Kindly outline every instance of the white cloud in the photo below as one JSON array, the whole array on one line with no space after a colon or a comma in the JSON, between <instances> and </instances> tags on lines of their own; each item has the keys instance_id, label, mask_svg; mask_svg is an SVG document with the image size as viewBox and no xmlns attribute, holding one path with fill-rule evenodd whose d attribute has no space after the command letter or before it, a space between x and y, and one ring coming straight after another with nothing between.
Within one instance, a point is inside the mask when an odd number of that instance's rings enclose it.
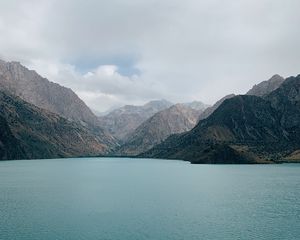
<instances>
[{"instance_id":1,"label":"white cloud","mask_svg":"<svg viewBox=\"0 0 300 240\"><path fill-rule=\"evenodd\" d=\"M159 98L164 95L159 85L155 85L150 81L145 81L137 75L127 76L121 75L118 71L118 67L114 65L102 65L86 73L81 73L76 71L75 67L69 64L56 63L38 60L34 60L27 65L30 69L34 69L43 76L48 76L49 80L59 83L74 90L92 109L99 111L104 111L111 108L125 104L141 104L147 101Z\"/></svg>"},{"instance_id":2,"label":"white cloud","mask_svg":"<svg viewBox=\"0 0 300 240\"><path fill-rule=\"evenodd\" d=\"M0 57L6 60L18 60L51 80L71 88L76 92L93 108L100 110L119 104L139 103L156 98L165 98L175 102L194 100L201 100L210 104L230 92L243 93L254 84L266 79L277 72L285 76L298 74L300 62L300 29L298 25L300 18L298 12L300 2L296 0L243 0L239 1L221 0L155 0L151 1L131 0L113 0L109 1L97 0L2 0L0 4ZM131 73L130 69L138 69L139 74ZM124 68L128 70L129 74L123 74Z\"/></svg>"}]
</instances>

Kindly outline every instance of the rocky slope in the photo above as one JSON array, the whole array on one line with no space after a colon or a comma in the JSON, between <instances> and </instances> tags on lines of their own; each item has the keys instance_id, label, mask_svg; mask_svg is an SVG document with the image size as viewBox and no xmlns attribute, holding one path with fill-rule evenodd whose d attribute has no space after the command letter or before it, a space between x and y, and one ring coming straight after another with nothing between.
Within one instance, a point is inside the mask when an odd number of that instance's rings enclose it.
<instances>
[{"instance_id":1,"label":"rocky slope","mask_svg":"<svg viewBox=\"0 0 300 240\"><path fill-rule=\"evenodd\" d=\"M264 96L270 93L275 90L283 83L285 79L279 75L277 74L276 74L269 79L270 80L264 81L254 86L245 94L249 95L262 96Z\"/></svg>"},{"instance_id":2,"label":"rocky slope","mask_svg":"<svg viewBox=\"0 0 300 240\"><path fill-rule=\"evenodd\" d=\"M57 114L69 120L75 121L88 128L100 137L102 140L108 147L113 148L117 145L117 141L111 135L104 131L98 119L86 105L72 90L51 82L37 74L36 72L28 69L17 62L5 62L0 59L0 90L4 90L11 94L19 97L25 101L30 103L38 107Z\"/></svg>"},{"instance_id":3,"label":"rocky slope","mask_svg":"<svg viewBox=\"0 0 300 240\"><path fill-rule=\"evenodd\" d=\"M98 124L97 118L81 99L70 89L49 81L45 78L42 77L34 71L28 69L17 62L5 62L0 60L0 88L5 90L40 108L42 108L72 120L79 122L84 125L88 124L94 126Z\"/></svg>"},{"instance_id":4,"label":"rocky slope","mask_svg":"<svg viewBox=\"0 0 300 240\"><path fill-rule=\"evenodd\" d=\"M281 86L263 98L255 96L237 96L226 100L207 118L199 122L195 128L186 133L173 135L141 156L189 160L193 163L257 163L279 161L290 154L300 149L300 75L296 77L287 78Z\"/></svg>"},{"instance_id":5,"label":"rocky slope","mask_svg":"<svg viewBox=\"0 0 300 240\"><path fill-rule=\"evenodd\" d=\"M88 129L76 122L68 120L58 115L37 107L25 101L2 90L0 92L0 159L30 159L53 158L66 157L93 156L102 155L108 153L110 149L107 145L100 137L96 135Z\"/></svg>"},{"instance_id":6,"label":"rocky slope","mask_svg":"<svg viewBox=\"0 0 300 240\"><path fill-rule=\"evenodd\" d=\"M157 144L161 143L165 139L172 134L179 133L187 131L191 129L196 125L199 115L203 110L205 108L200 108L200 110L193 109L186 104L176 104L167 109L161 111L157 113L144 122L130 135L125 143L118 149L116 153L120 155L133 156L139 154L148 150Z\"/></svg>"},{"instance_id":7,"label":"rocky slope","mask_svg":"<svg viewBox=\"0 0 300 240\"><path fill-rule=\"evenodd\" d=\"M104 128L106 130L115 137L120 140L126 139L139 125L152 116L156 113L171 106L173 104L165 100L158 100L156 101L152 101L142 106L138 106L128 105L114 110L105 116L100 117L98 118L101 124Z\"/></svg>"}]
</instances>

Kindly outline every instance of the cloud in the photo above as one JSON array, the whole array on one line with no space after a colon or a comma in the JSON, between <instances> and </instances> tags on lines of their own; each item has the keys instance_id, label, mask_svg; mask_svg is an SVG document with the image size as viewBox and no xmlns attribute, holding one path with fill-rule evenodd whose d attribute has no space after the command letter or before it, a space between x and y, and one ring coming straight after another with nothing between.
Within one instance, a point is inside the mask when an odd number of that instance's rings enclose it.
<instances>
[{"instance_id":1,"label":"cloud","mask_svg":"<svg viewBox=\"0 0 300 240\"><path fill-rule=\"evenodd\" d=\"M209 0L165 0L161 1L119 0L104 1L100 0L30 0L26 1L16 0L0 1L0 57L9 60L18 60L54 81L70 87L92 107L101 110L116 105L138 103L157 98L165 98L175 102L198 100L211 103L229 93L244 93L254 84L266 79L276 73L286 76L299 74L300 31L298 27L300 2L296 0L243 0L239 1Z\"/></svg>"},{"instance_id":2,"label":"cloud","mask_svg":"<svg viewBox=\"0 0 300 240\"><path fill-rule=\"evenodd\" d=\"M146 81L138 75L126 76L120 74L116 65L101 65L91 71L84 73L78 72L73 65L67 64L59 64L51 62L38 60L34 60L28 64L29 69L34 69L43 76L48 76L49 79L59 83L74 90L92 109L99 111L105 111L105 110L126 104L141 104L147 101L160 98L165 95L161 86L152 81Z\"/></svg>"}]
</instances>

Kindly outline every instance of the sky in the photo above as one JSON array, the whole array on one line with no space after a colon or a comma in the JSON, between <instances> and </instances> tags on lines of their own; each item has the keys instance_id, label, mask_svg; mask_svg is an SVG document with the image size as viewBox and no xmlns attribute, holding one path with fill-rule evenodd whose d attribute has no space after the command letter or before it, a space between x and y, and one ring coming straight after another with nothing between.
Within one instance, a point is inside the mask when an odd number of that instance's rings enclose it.
<instances>
[{"instance_id":1,"label":"sky","mask_svg":"<svg viewBox=\"0 0 300 240\"><path fill-rule=\"evenodd\" d=\"M294 0L139 0L0 0L0 59L8 61L19 61L24 65L52 81L72 89L93 109L101 112L125 104L142 104L153 99L166 99L175 103L198 100L211 105L222 97L230 93L243 94L255 84L268 79L276 73L285 77L300 74L300 0Z\"/></svg>"}]
</instances>

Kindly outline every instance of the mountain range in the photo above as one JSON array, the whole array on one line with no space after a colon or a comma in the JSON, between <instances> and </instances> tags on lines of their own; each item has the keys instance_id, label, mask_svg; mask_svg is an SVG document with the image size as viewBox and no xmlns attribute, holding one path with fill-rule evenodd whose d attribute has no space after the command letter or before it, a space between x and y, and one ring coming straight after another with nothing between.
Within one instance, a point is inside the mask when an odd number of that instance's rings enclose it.
<instances>
[{"instance_id":1,"label":"mountain range","mask_svg":"<svg viewBox=\"0 0 300 240\"><path fill-rule=\"evenodd\" d=\"M118 154L128 156L137 155L148 150L157 144L161 143L165 139L172 134L184 132L189 130L193 128L196 124L199 116L204 110L206 106L202 103L198 104L193 103L191 104L176 104L155 114L147 120L140 125L133 133L129 135L124 144L116 151Z\"/></svg>"},{"instance_id":2,"label":"mountain range","mask_svg":"<svg viewBox=\"0 0 300 240\"><path fill-rule=\"evenodd\" d=\"M187 103L174 105L157 113L141 124L133 133L128 135L125 141L115 152L115 154L123 156L134 156L145 152L163 141L172 134L185 132L190 130L195 126L197 122L208 117L227 99L233 98L235 94L231 94L224 97L218 101L211 107L200 102ZM248 95L255 95L260 96L259 93L263 92L266 94L278 88L284 79L278 75L275 75L268 80L254 86L252 91L249 91Z\"/></svg>"},{"instance_id":3,"label":"mountain range","mask_svg":"<svg viewBox=\"0 0 300 240\"><path fill-rule=\"evenodd\" d=\"M121 141L123 141L141 124L150 117L161 110L166 109L174 104L166 100L154 100L156 101L151 101L142 106L127 105L116 109L104 116L98 117L99 120L104 129L108 131L113 136Z\"/></svg>"},{"instance_id":4,"label":"mountain range","mask_svg":"<svg viewBox=\"0 0 300 240\"><path fill-rule=\"evenodd\" d=\"M188 132L172 135L162 143L154 147L147 152L139 155L143 157L154 157L174 159L182 159L187 160L193 163L262 163L275 162L292 159L299 153L300 143L300 76L287 78L279 87L262 97L251 95L240 95L227 99L207 118L200 121L195 128Z\"/></svg>"},{"instance_id":5,"label":"mountain range","mask_svg":"<svg viewBox=\"0 0 300 240\"><path fill-rule=\"evenodd\" d=\"M128 105L114 110L103 116L96 116L82 100L70 89L49 81L32 70L28 69L17 62L5 62L0 60L0 159L28 159L91 156L129 156L174 159L181 159L196 163L266 163L288 161L294 162L300 160L300 108L299 104L300 96L300 75L286 79L276 74L270 79L257 84L244 95L237 95L231 94L224 97L211 106L196 101L189 103L174 104L165 100L158 100L152 101L142 106L134 106Z\"/></svg>"},{"instance_id":6,"label":"mountain range","mask_svg":"<svg viewBox=\"0 0 300 240\"><path fill-rule=\"evenodd\" d=\"M28 69L19 63L17 62L7 62L0 60L0 89L3 90L12 95L17 96L29 103L42 109L48 110L50 112L55 113L70 121L74 121L88 128L100 137L103 144L104 144L109 148L113 148L118 144L117 140L103 129L98 119L83 101L70 89L62 86L56 83L51 82L45 78L42 77L34 71Z\"/></svg>"}]
</instances>

